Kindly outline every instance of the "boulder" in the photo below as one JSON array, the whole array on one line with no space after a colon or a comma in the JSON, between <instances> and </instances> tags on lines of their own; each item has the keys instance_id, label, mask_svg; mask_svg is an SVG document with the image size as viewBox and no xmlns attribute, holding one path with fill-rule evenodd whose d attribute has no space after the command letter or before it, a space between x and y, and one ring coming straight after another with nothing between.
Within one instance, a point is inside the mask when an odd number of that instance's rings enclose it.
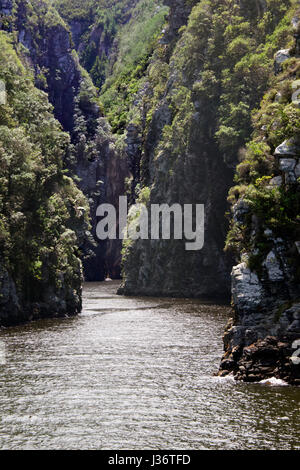
<instances>
[{"instance_id":1,"label":"boulder","mask_svg":"<svg viewBox=\"0 0 300 470\"><path fill-rule=\"evenodd\" d=\"M269 186L272 187L278 187L282 185L283 184L283 180L282 176L279 176L272 178L269 183Z\"/></svg>"},{"instance_id":2,"label":"boulder","mask_svg":"<svg viewBox=\"0 0 300 470\"><path fill-rule=\"evenodd\" d=\"M283 50L279 50L275 55L274 60L275 74L280 74L278 73L282 72L282 64L287 60L290 58L290 53L288 49L281 49Z\"/></svg>"},{"instance_id":3,"label":"boulder","mask_svg":"<svg viewBox=\"0 0 300 470\"><path fill-rule=\"evenodd\" d=\"M285 176L285 184L295 184L297 180L296 179L295 175L293 171L286 173Z\"/></svg>"},{"instance_id":4,"label":"boulder","mask_svg":"<svg viewBox=\"0 0 300 470\"><path fill-rule=\"evenodd\" d=\"M287 139L275 149L275 151L274 156L281 157L297 156L300 152L300 148L299 146L294 139Z\"/></svg>"},{"instance_id":5,"label":"boulder","mask_svg":"<svg viewBox=\"0 0 300 470\"><path fill-rule=\"evenodd\" d=\"M286 173L293 172L296 166L296 160L291 158L281 158L279 162L279 166L280 170Z\"/></svg>"}]
</instances>

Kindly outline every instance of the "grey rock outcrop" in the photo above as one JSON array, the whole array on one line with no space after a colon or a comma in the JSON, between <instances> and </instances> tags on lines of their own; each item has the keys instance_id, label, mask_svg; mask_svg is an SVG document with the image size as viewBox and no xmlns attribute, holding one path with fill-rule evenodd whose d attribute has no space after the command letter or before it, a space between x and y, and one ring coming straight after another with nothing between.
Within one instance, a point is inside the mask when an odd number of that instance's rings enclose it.
<instances>
[{"instance_id":1,"label":"grey rock outcrop","mask_svg":"<svg viewBox=\"0 0 300 470\"><path fill-rule=\"evenodd\" d=\"M128 164L129 169L131 173L131 203L135 203L135 190L137 185L140 181L140 166L142 151L142 142L141 129L136 125L132 123L127 126L125 144L126 142L126 152Z\"/></svg>"},{"instance_id":2,"label":"grey rock outcrop","mask_svg":"<svg viewBox=\"0 0 300 470\"><path fill-rule=\"evenodd\" d=\"M299 155L300 151L300 149L299 144L294 140L296 139L290 139L286 140L275 149L275 151L274 155L277 157L282 157L286 158L290 156L295 156Z\"/></svg>"},{"instance_id":3,"label":"grey rock outcrop","mask_svg":"<svg viewBox=\"0 0 300 470\"><path fill-rule=\"evenodd\" d=\"M222 376L232 373L239 381L254 382L273 377L280 378L293 385L300 385L300 367L292 361L295 341L300 339L299 306L300 290L298 269L300 249L289 233L282 230L280 236L275 236L262 216L258 216L254 213L252 217L252 230L248 249L252 252L247 254L247 262L234 267L232 273L232 295L234 315L228 324L224 337L225 353L218 373ZM298 137L285 139L275 150L275 176L268 182L267 189L281 188L289 197L299 191L297 184L300 149ZM282 72L282 64L291 57L289 50L285 49L277 52L275 56L275 74ZM233 217L236 222L235 213L239 206L243 207L243 199L233 207ZM298 19L293 19L293 28L298 30ZM266 133L267 128L261 130Z\"/></svg>"},{"instance_id":4,"label":"grey rock outcrop","mask_svg":"<svg viewBox=\"0 0 300 470\"><path fill-rule=\"evenodd\" d=\"M286 173L293 172L296 166L296 161L295 159L287 158L281 158L279 162L279 166L280 170Z\"/></svg>"},{"instance_id":5,"label":"grey rock outcrop","mask_svg":"<svg viewBox=\"0 0 300 470\"><path fill-rule=\"evenodd\" d=\"M279 169L282 173L282 178L284 182L288 185L296 183L300 173L299 168L300 168L299 159L300 150L299 143L296 139L290 139L285 141L275 149L274 155L278 160L278 165Z\"/></svg>"},{"instance_id":6,"label":"grey rock outcrop","mask_svg":"<svg viewBox=\"0 0 300 470\"><path fill-rule=\"evenodd\" d=\"M283 184L283 180L282 176L277 176L275 177L274 177L270 180L269 185L273 187L279 187Z\"/></svg>"},{"instance_id":7,"label":"grey rock outcrop","mask_svg":"<svg viewBox=\"0 0 300 470\"><path fill-rule=\"evenodd\" d=\"M240 224L243 224L245 220L245 214L246 216L249 212L249 206L245 200L241 199L234 205L233 210L233 217L236 222Z\"/></svg>"},{"instance_id":8,"label":"grey rock outcrop","mask_svg":"<svg viewBox=\"0 0 300 470\"><path fill-rule=\"evenodd\" d=\"M261 307L263 299L263 289L259 281L257 274L253 273L247 266L246 263L242 263L239 265L234 267L232 273L232 291L233 301L236 306L238 312L251 312Z\"/></svg>"},{"instance_id":9,"label":"grey rock outcrop","mask_svg":"<svg viewBox=\"0 0 300 470\"><path fill-rule=\"evenodd\" d=\"M279 282L284 280L284 273L281 267L280 262L274 251L272 251L274 250L270 251L265 260L263 264L267 271L267 275L270 282Z\"/></svg>"},{"instance_id":10,"label":"grey rock outcrop","mask_svg":"<svg viewBox=\"0 0 300 470\"><path fill-rule=\"evenodd\" d=\"M285 380L290 383L300 385L300 371L290 359L293 353L293 342L299 338L299 319L300 315L299 304L300 288L295 278L292 267L288 264L288 254L292 247L280 240L273 239L274 248L267 255L262 263L263 270L259 275L249 268L245 262L234 267L232 273L232 297L235 313L234 317L228 324L224 337L225 353L220 368L220 375L234 374L237 379L252 382L274 376ZM266 231L268 236L272 241L272 231Z\"/></svg>"},{"instance_id":11,"label":"grey rock outcrop","mask_svg":"<svg viewBox=\"0 0 300 470\"><path fill-rule=\"evenodd\" d=\"M282 72L282 67L283 63L291 57L289 49L281 49L283 50L279 50L275 55L274 62L275 60L275 74L280 74L278 73Z\"/></svg>"}]
</instances>

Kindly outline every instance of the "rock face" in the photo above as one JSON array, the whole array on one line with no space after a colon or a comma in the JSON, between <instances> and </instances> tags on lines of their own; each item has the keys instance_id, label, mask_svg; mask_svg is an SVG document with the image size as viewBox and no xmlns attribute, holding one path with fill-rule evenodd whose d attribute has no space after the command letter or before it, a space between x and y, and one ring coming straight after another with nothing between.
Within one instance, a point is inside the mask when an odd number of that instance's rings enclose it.
<instances>
[{"instance_id":1,"label":"rock face","mask_svg":"<svg viewBox=\"0 0 300 470\"><path fill-rule=\"evenodd\" d=\"M224 216L226 209L226 197L233 178L234 158L218 147L215 137L217 121L214 108L219 99L216 95L211 104L206 104L207 95L197 94L196 90L202 86L203 63L210 64L207 54L207 38L210 33L208 26L206 32L197 31L197 24L210 25L209 18L199 19L189 17L192 8L197 2L178 1L174 2L165 2L170 8L168 25L160 41L165 61L162 76L168 69L168 79L160 85L164 90L160 98L153 107L151 118L142 130L143 142L140 160L140 170L141 184L150 188L150 198L147 204L205 204L205 246L200 252L185 251L185 243L177 240L140 240L125 248L124 257L124 281L120 293L127 295L141 294L146 295L185 296L230 299L230 283L231 257L223 251L227 228L227 223ZM186 58L192 57L190 69L178 63L187 47ZM153 93L151 81L145 89L146 101ZM154 57L150 69L150 76L156 64L161 62ZM213 14L208 5L203 15L209 17ZM186 96L186 107L181 113L180 106ZM190 50L188 44L197 44L197 51ZM174 128L167 138L164 133L167 128ZM182 28L189 18L189 22L181 38ZM142 111L142 116L147 116L147 104ZM216 79L211 71L211 80Z\"/></svg>"},{"instance_id":2,"label":"rock face","mask_svg":"<svg viewBox=\"0 0 300 470\"><path fill-rule=\"evenodd\" d=\"M165 2L170 8L168 23L159 41L160 45L151 60L140 106L140 115L142 142L141 149L135 149L133 161L140 164L140 186L149 188L147 204L203 204L205 208L205 247L199 252L187 252L182 240L138 240L124 247L124 281L119 293L150 295L190 296L228 299L230 295L230 274L233 259L223 249L228 227L225 217L227 207L225 199L233 180L233 174L238 161L238 154L253 131L249 118L255 102L257 107L265 91L268 78L272 68L273 50L268 58L270 67L260 71L258 75L249 71L245 65L252 46L246 36L241 37L222 29L221 17L239 14L255 31L269 6L263 1L253 3L244 1L235 3L232 11L221 2L218 14L212 2L190 2L179 0ZM270 187L279 188L282 182L289 186L295 185L298 159L291 155L290 142L278 148L278 173L268 183ZM250 280L244 289L245 280L238 281L238 275L234 287L245 305L249 300L246 289L251 285L251 294L258 304L262 294L258 273L239 273ZM254 230L259 221L254 215L250 222L247 215L252 210L242 198L236 204L233 216L234 223L239 226L249 224L249 231ZM265 267L271 277L279 276L271 247L265 255ZM276 74L283 71L283 64L291 57L292 51L283 49L276 54L275 61ZM277 15L278 25L284 12L277 5L273 13ZM262 38L251 58L256 62ZM284 97L283 92L277 93L277 103ZM216 65L215 57L222 49L222 55ZM268 130L262 121L261 133ZM247 81L246 95L241 85ZM251 86L256 80L258 85ZM214 24L220 25L214 30Z\"/></svg>"},{"instance_id":3,"label":"rock face","mask_svg":"<svg viewBox=\"0 0 300 470\"><path fill-rule=\"evenodd\" d=\"M262 263L263 271L259 276L248 268L245 262L233 268L232 275L232 297L235 315L228 325L224 337L225 353L220 368L220 375L224 376L232 372L238 380L243 380L247 382L255 382L268 378L274 377L282 379L292 384L300 385L300 371L298 365L292 361L296 342L300 337L300 305L298 301L300 292L299 285L295 277L295 273L288 262L288 253L291 248L281 240L273 240L274 246Z\"/></svg>"},{"instance_id":4,"label":"rock face","mask_svg":"<svg viewBox=\"0 0 300 470\"><path fill-rule=\"evenodd\" d=\"M130 20L134 8L137 4L139 0L116 0L112 1L91 4L89 11L83 12L81 6L74 5L72 12L64 8L64 1L56 3L56 7L63 18L70 28L74 45L83 66L91 75L97 88L101 88L104 83L107 73L107 69L111 69L114 63L114 58L117 46L117 36L120 28ZM100 77L97 68L101 68L101 72Z\"/></svg>"},{"instance_id":5,"label":"rock face","mask_svg":"<svg viewBox=\"0 0 300 470\"><path fill-rule=\"evenodd\" d=\"M48 287L43 290L43 298L34 302L29 301L24 302L22 293L18 292L14 281L4 266L0 265L0 326L10 326L42 318L64 317L78 314L82 308L82 302L81 298L82 292L82 271L80 262L78 261L77 271L72 271L73 281L71 288L69 284L69 280L65 283L65 274L61 272L60 280L62 284L61 288L57 289L49 283Z\"/></svg>"},{"instance_id":6,"label":"rock face","mask_svg":"<svg viewBox=\"0 0 300 470\"><path fill-rule=\"evenodd\" d=\"M271 249L262 260L259 274L249 268L245 261L232 269L232 301L234 308L234 316L228 325L224 337L225 353L220 368L220 375L224 376L232 372L238 380L253 382L272 377L280 378L292 384L300 385L300 368L293 360L292 356L295 351L294 344L300 337L300 306L299 302L300 294L300 288L297 273L297 263L292 265L290 258L292 253L297 261L299 255L291 241L275 238L271 230L264 230Z\"/></svg>"},{"instance_id":7,"label":"rock face","mask_svg":"<svg viewBox=\"0 0 300 470\"><path fill-rule=\"evenodd\" d=\"M6 85L7 99L5 106L1 105L0 154L1 181L0 198L0 326L8 326L37 318L74 315L81 311L82 273L82 265L79 253L85 239L85 233L89 228L88 217L88 205L83 194L63 170L63 159L70 143L68 135L62 131L60 123L53 117L53 108L49 103L47 95L36 87L23 56L19 56L12 46L11 34L1 30L0 71Z\"/></svg>"},{"instance_id":8,"label":"rock face","mask_svg":"<svg viewBox=\"0 0 300 470\"><path fill-rule=\"evenodd\" d=\"M227 327L224 337L225 353L218 373L222 376L232 373L239 381L256 382L274 377L295 385L300 385L300 363L299 359L300 329L300 313L299 252L298 243L299 223L298 219L300 198L299 193L298 169L299 163L299 147L298 128L294 125L294 135L278 145L278 140L273 147L273 156L267 156L272 164L269 175L270 180L261 186L256 182L256 191L244 189L243 197L232 207L234 227L240 234L239 244L244 260L232 269L232 299L234 314ZM274 114L266 127L255 133L256 143L261 139L270 144L271 140L267 130L279 118ZM291 55L287 50L280 50L275 57L275 73L283 72L279 67ZM276 83L280 94L287 82L295 78L292 67ZM289 226L282 222L279 212L287 214L292 222ZM240 171L242 164L237 169L238 180L241 184L245 181ZM271 202L268 207L261 202L269 197ZM262 116L269 101L263 103ZM284 105L287 109L292 105L288 102ZM281 129L284 134L284 124L281 122ZM292 102L295 110L298 104ZM299 62L299 56L293 59ZM290 96L292 101L292 90L291 86ZM271 144L267 151L271 152ZM274 217L270 216L273 210Z\"/></svg>"},{"instance_id":9,"label":"rock face","mask_svg":"<svg viewBox=\"0 0 300 470\"><path fill-rule=\"evenodd\" d=\"M46 3L38 5L33 1L30 5L30 2L18 1L17 6L15 26L18 33L18 39L28 51L38 79L40 74L46 75L47 86L45 87L49 94L49 98L54 107L55 116L61 123L66 131L72 131L74 124L74 102L75 98L78 93L82 77L78 63L72 53L69 32L57 13L49 7ZM31 24L30 17L30 8L35 10L39 18L40 25L35 25L44 29L43 37L39 38L35 27ZM54 19L46 24L47 19L50 15L54 15ZM45 11L45 18L40 17L43 7Z\"/></svg>"},{"instance_id":10,"label":"rock face","mask_svg":"<svg viewBox=\"0 0 300 470\"><path fill-rule=\"evenodd\" d=\"M234 267L232 273L232 293L234 305L236 305L238 311L250 312L260 307L262 302L263 296L263 291L257 275L255 273L251 272L249 268L248 269L245 262L239 265Z\"/></svg>"},{"instance_id":11,"label":"rock face","mask_svg":"<svg viewBox=\"0 0 300 470\"><path fill-rule=\"evenodd\" d=\"M285 158L286 158L299 155L300 151L300 149L299 145L295 139L289 139L287 140L286 140L275 149L275 151L274 155L278 157Z\"/></svg>"},{"instance_id":12,"label":"rock face","mask_svg":"<svg viewBox=\"0 0 300 470\"><path fill-rule=\"evenodd\" d=\"M131 178L130 165L126 156L125 152L117 152L112 150L111 156L108 160L106 177L108 182L110 182L107 186L106 198L108 203L112 205L116 208L117 216L117 234L119 230L119 196L122 196L126 194L125 182L127 178ZM116 240L108 240L106 243L105 264L107 273L111 279L121 279L121 262L122 240L118 239Z\"/></svg>"},{"instance_id":13,"label":"rock face","mask_svg":"<svg viewBox=\"0 0 300 470\"><path fill-rule=\"evenodd\" d=\"M6 324L14 323L14 319L15 321L19 320L22 313L17 294L15 284L8 272L4 267L0 265L0 290L1 294L0 303L0 322Z\"/></svg>"},{"instance_id":14,"label":"rock face","mask_svg":"<svg viewBox=\"0 0 300 470\"><path fill-rule=\"evenodd\" d=\"M107 165L109 160L117 151L112 149L114 145L114 139L105 119L101 118L100 108L97 102L97 93L89 77L79 64L79 60L76 53L72 47L70 31L58 14L47 2L27 2L20 0L17 4L15 23L19 41L28 51L29 59L35 71L36 81L37 86L47 92L51 103L53 104L55 117L60 121L64 130L70 133L72 143L69 154L66 158L65 165L76 179L80 188L88 198L92 225L91 233L87 233L82 247L84 254L83 259L85 279L89 281L102 281L107 274L105 257L106 243L98 240L96 236L96 210L99 204L107 201ZM72 23L71 30L74 34L73 40L78 47L82 32L86 26ZM32 25L31 10L36 12L38 24ZM120 257L120 248L115 256ZM42 35L38 35L39 29L43 31Z\"/></svg>"},{"instance_id":15,"label":"rock face","mask_svg":"<svg viewBox=\"0 0 300 470\"><path fill-rule=\"evenodd\" d=\"M242 380L246 382L257 382L275 377L280 378L293 385L300 385L299 366L297 362L297 356L294 355L297 348L292 346L295 342L291 344L291 338L287 336L283 341L278 340L278 336L267 336L266 338L259 340L243 349L243 353L236 366L236 360L228 359L224 359L220 368L229 369L236 367L235 373L238 380ZM239 356L237 347L232 355ZM220 375L226 374L224 369Z\"/></svg>"},{"instance_id":16,"label":"rock face","mask_svg":"<svg viewBox=\"0 0 300 470\"><path fill-rule=\"evenodd\" d=\"M277 74L281 72L283 63L290 58L290 53L288 49L282 49L277 52L275 56L275 73Z\"/></svg>"},{"instance_id":17,"label":"rock face","mask_svg":"<svg viewBox=\"0 0 300 470\"><path fill-rule=\"evenodd\" d=\"M300 147L298 139L288 139L278 146L275 150L274 156L278 158L278 165L279 169L282 173L282 177L286 185L296 184L300 173L299 171L300 165L299 161Z\"/></svg>"}]
</instances>

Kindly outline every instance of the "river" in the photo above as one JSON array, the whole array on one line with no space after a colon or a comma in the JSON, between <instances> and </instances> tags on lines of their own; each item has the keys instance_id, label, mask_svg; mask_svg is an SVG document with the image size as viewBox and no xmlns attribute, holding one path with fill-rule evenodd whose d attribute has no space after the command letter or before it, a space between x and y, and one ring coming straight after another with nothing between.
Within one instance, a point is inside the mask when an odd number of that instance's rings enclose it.
<instances>
[{"instance_id":1,"label":"river","mask_svg":"<svg viewBox=\"0 0 300 470\"><path fill-rule=\"evenodd\" d=\"M83 314L73 318L44 320L0 331L0 342L5 345L6 364L0 366L0 449L173 449L300 449L300 434L299 417L300 389L296 387L237 383L231 378L222 379L215 376L222 353L222 336L229 314L228 307L204 304L197 300L177 299L125 298L115 295L117 284L113 282L85 284Z\"/></svg>"}]
</instances>

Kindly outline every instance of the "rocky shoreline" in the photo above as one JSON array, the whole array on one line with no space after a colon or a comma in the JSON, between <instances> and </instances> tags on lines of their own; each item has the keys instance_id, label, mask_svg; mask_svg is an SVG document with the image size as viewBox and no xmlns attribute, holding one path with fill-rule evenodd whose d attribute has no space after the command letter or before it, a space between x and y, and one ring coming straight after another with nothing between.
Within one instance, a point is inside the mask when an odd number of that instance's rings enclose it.
<instances>
[{"instance_id":1,"label":"rocky shoreline","mask_svg":"<svg viewBox=\"0 0 300 470\"><path fill-rule=\"evenodd\" d=\"M273 378L280 379L291 385L300 385L300 369L299 364L295 364L292 359L295 352L289 337L285 337L280 340L274 336L269 336L264 339L256 342L246 347L238 346L227 352L222 361L218 375L222 377L233 374L236 380L251 383Z\"/></svg>"}]
</instances>

